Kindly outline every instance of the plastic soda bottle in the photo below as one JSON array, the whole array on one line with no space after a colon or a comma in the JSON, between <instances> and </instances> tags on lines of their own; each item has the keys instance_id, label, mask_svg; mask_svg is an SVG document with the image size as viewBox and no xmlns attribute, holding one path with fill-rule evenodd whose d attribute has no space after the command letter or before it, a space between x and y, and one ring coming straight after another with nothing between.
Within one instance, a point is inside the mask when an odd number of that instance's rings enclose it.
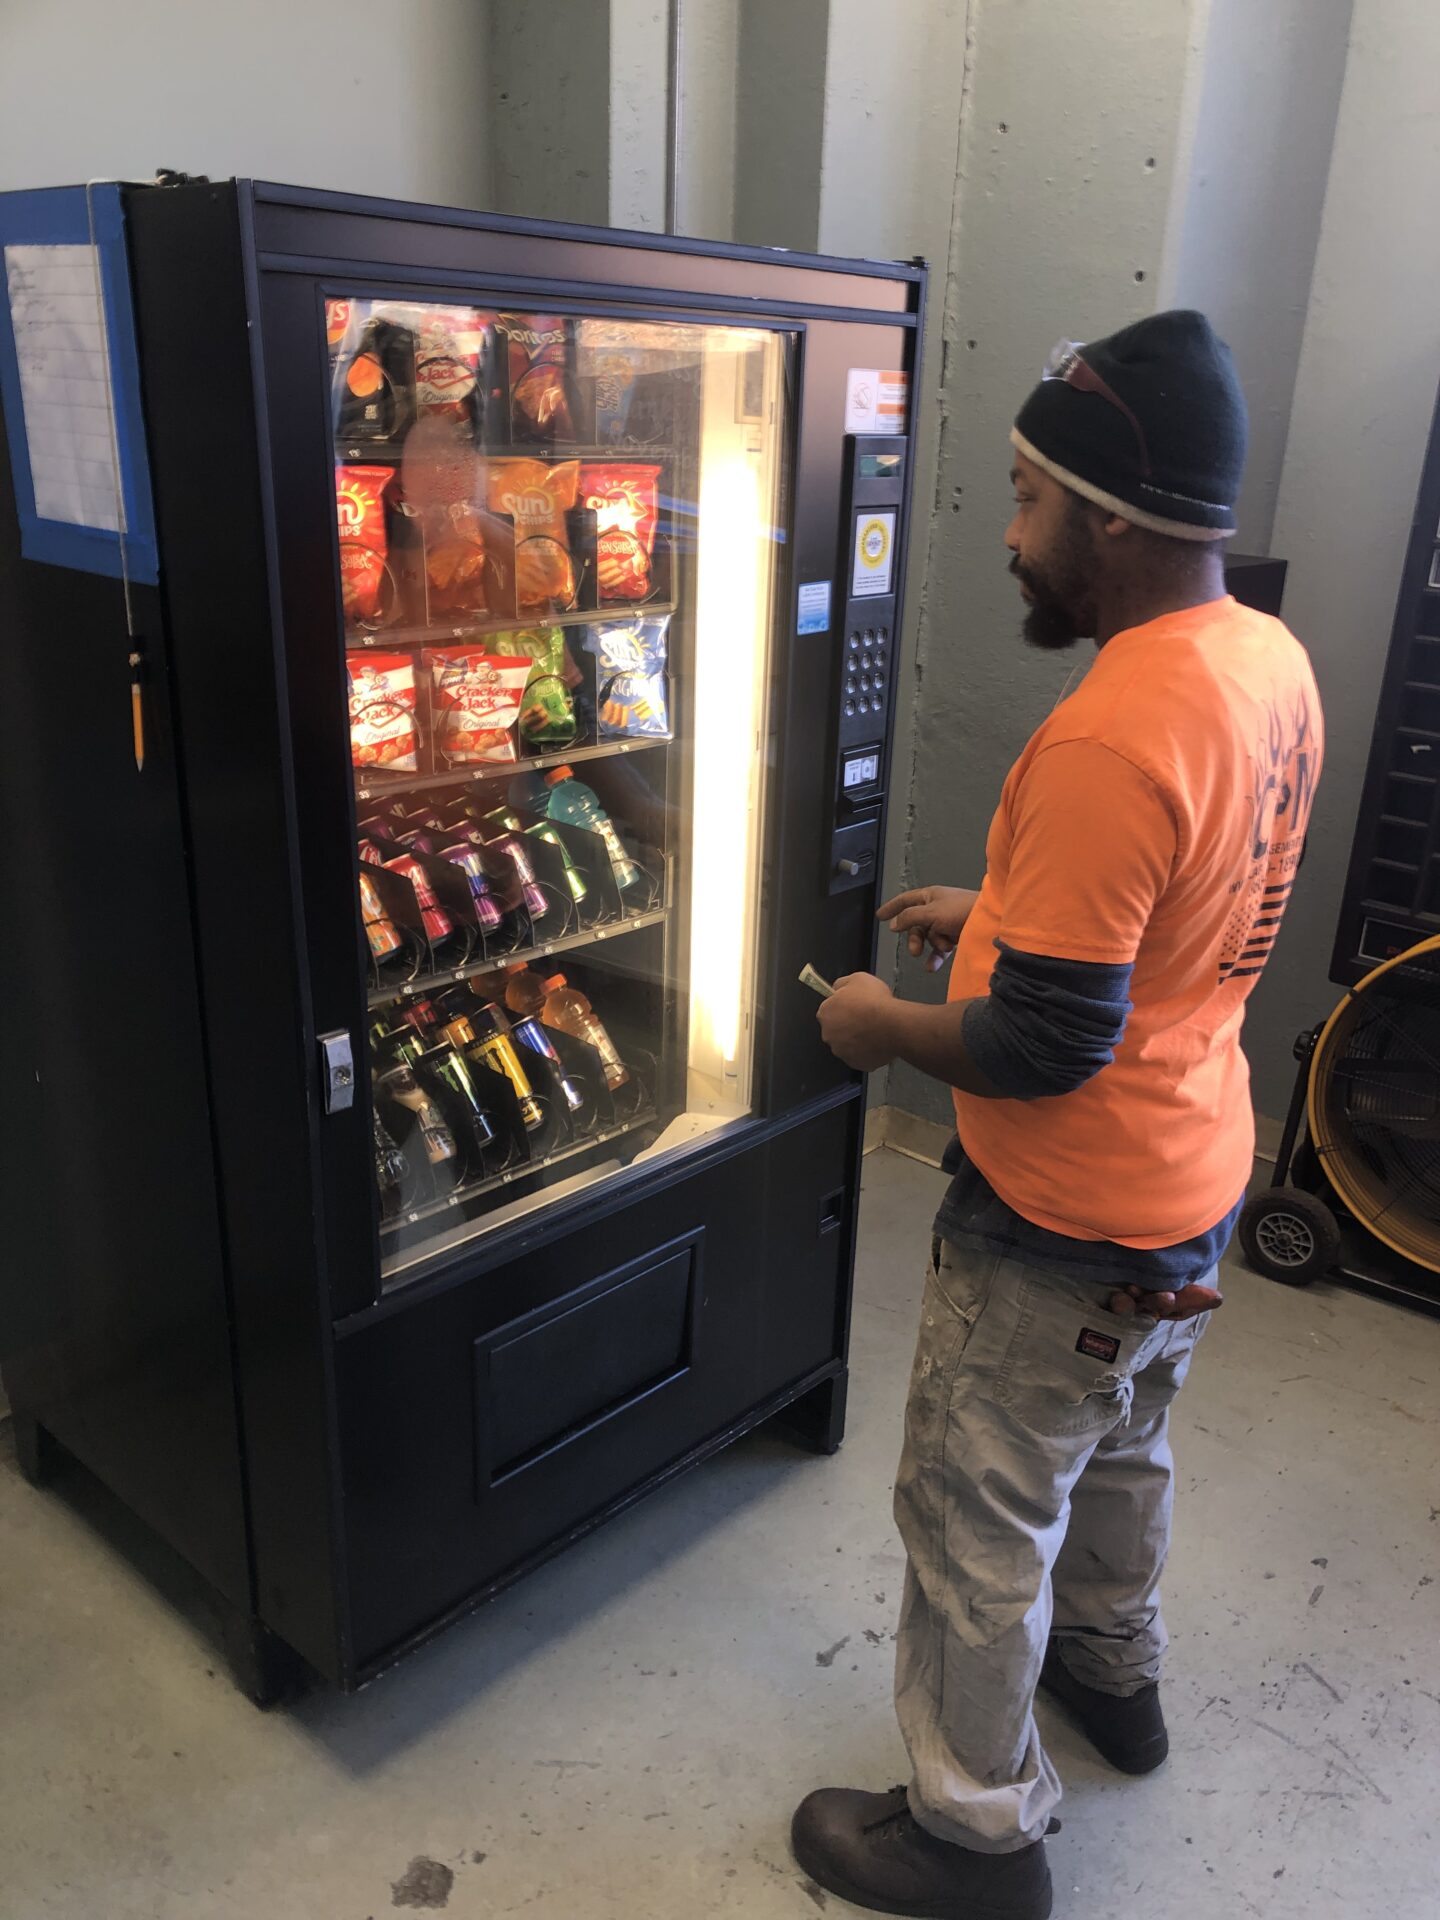
<instances>
[{"instance_id":1,"label":"plastic soda bottle","mask_svg":"<svg viewBox=\"0 0 1440 1920\"><path fill-rule=\"evenodd\" d=\"M630 1076L607 1031L583 993L568 986L564 974L555 974L545 979L544 1023L587 1043L599 1054L607 1087L612 1091L627 1083Z\"/></svg>"},{"instance_id":2,"label":"plastic soda bottle","mask_svg":"<svg viewBox=\"0 0 1440 1920\"><path fill-rule=\"evenodd\" d=\"M561 765L550 770L543 776L549 791L546 807L548 817L599 835L607 845L619 888L625 889L635 885L643 879L641 870L628 854L612 821L591 789L576 779L572 767Z\"/></svg>"}]
</instances>

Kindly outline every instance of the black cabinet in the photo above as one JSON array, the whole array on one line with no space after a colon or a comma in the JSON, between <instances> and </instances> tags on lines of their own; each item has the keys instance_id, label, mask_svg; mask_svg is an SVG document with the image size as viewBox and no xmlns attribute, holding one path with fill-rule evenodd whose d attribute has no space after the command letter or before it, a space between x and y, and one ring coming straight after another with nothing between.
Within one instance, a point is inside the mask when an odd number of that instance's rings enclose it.
<instances>
[{"instance_id":1,"label":"black cabinet","mask_svg":"<svg viewBox=\"0 0 1440 1920\"><path fill-rule=\"evenodd\" d=\"M844 609L866 629L864 823L876 846L884 825L892 722L886 672L900 616L924 270L675 242L240 183L126 189L120 197L159 565L152 585L118 583L35 555L11 493L0 498L0 610L12 639L13 750L0 768L25 934L6 958L16 1028L6 1096L26 1149L0 1172L15 1258L0 1273L0 1356L34 1468L59 1445L100 1476L189 1562L222 1605L244 1683L259 1692L277 1647L344 1687L704 1453L774 1413L825 1448L841 1436L864 1086L821 1046L801 964L832 975L872 963L875 864L837 888L831 851L858 803L842 782L860 697ZM851 469L880 408L890 492L860 529ZM139 645L145 766L132 753L129 653ZM24 421L6 395L10 458L24 472Z\"/></svg>"},{"instance_id":2,"label":"black cabinet","mask_svg":"<svg viewBox=\"0 0 1440 1920\"><path fill-rule=\"evenodd\" d=\"M1395 612L1331 967L1332 979L1351 985L1374 967L1422 939L1440 933L1440 661L1440 412L1438 408L1423 470Z\"/></svg>"}]
</instances>

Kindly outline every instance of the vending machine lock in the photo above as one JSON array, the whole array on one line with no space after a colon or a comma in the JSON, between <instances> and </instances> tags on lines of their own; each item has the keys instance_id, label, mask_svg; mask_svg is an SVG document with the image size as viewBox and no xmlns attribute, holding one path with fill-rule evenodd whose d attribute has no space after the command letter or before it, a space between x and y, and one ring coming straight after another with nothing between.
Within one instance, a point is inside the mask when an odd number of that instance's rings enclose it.
<instances>
[{"instance_id":1,"label":"vending machine lock","mask_svg":"<svg viewBox=\"0 0 1440 1920\"><path fill-rule=\"evenodd\" d=\"M347 1030L335 1030L319 1036L322 1071L322 1090L325 1113L330 1114L351 1109L354 1097L354 1060L351 1036Z\"/></svg>"}]
</instances>

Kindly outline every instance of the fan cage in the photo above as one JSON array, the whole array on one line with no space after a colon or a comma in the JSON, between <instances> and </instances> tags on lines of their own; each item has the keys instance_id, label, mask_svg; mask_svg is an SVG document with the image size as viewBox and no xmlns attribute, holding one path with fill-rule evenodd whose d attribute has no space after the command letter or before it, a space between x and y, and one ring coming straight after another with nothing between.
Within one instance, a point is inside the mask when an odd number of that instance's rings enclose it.
<instances>
[{"instance_id":1,"label":"fan cage","mask_svg":"<svg viewBox=\"0 0 1440 1920\"><path fill-rule=\"evenodd\" d=\"M1308 1121L1312 1145L1335 1192L1358 1221L1393 1251L1431 1272L1440 1273L1440 939L1438 935L1382 964L1351 989L1326 1022L1312 1061L1308 1089Z\"/></svg>"}]
</instances>

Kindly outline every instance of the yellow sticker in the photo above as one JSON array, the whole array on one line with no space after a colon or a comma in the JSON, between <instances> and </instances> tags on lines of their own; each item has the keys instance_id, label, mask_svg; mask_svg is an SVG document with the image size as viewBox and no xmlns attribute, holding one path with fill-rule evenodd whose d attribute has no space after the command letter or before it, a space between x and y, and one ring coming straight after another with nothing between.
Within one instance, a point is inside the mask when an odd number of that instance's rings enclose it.
<instances>
[{"instance_id":1,"label":"yellow sticker","mask_svg":"<svg viewBox=\"0 0 1440 1920\"><path fill-rule=\"evenodd\" d=\"M881 596L891 593L894 539L896 516L893 510L862 513L857 520L851 593L854 598Z\"/></svg>"}]
</instances>

